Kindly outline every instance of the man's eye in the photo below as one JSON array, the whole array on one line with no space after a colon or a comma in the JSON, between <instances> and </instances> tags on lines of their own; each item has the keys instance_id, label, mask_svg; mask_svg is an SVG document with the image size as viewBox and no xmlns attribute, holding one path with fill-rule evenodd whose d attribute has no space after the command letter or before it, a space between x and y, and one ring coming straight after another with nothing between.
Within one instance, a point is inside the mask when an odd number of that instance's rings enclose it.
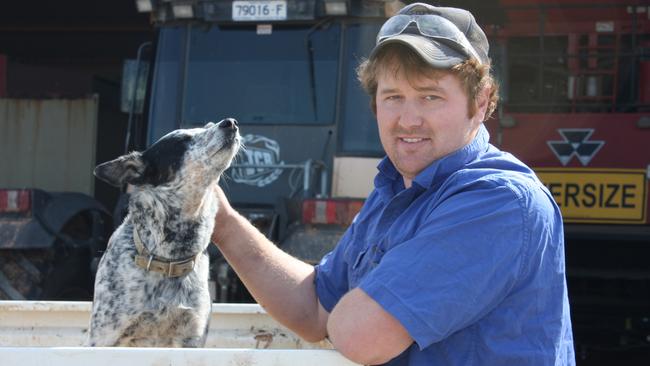
<instances>
[{"instance_id":1,"label":"man's eye","mask_svg":"<svg viewBox=\"0 0 650 366\"><path fill-rule=\"evenodd\" d=\"M435 95L427 95L425 98L425 100L431 101L439 99L439 97Z\"/></svg>"},{"instance_id":2,"label":"man's eye","mask_svg":"<svg viewBox=\"0 0 650 366\"><path fill-rule=\"evenodd\" d=\"M397 100L401 99L401 96L397 95L391 95L386 98L388 100Z\"/></svg>"}]
</instances>

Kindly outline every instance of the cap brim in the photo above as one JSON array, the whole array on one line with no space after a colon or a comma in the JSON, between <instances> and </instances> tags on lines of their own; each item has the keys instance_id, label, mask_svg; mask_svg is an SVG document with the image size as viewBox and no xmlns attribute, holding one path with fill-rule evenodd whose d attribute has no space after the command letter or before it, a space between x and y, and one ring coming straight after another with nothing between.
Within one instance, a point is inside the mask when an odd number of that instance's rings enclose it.
<instances>
[{"instance_id":1,"label":"cap brim","mask_svg":"<svg viewBox=\"0 0 650 366\"><path fill-rule=\"evenodd\" d=\"M408 46L415 51L427 62L432 66L438 68L450 68L468 59L465 55L435 40L418 35L404 34L400 34L383 40L375 46L369 57L370 59L374 58L380 49L389 44L402 44Z\"/></svg>"}]
</instances>

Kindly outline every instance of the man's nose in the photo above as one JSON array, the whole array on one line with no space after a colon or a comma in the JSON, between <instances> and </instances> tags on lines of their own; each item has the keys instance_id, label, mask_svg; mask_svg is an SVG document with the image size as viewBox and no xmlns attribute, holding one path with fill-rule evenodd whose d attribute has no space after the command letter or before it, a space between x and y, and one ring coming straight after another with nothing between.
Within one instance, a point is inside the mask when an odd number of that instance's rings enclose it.
<instances>
[{"instance_id":1,"label":"man's nose","mask_svg":"<svg viewBox=\"0 0 650 366\"><path fill-rule=\"evenodd\" d=\"M399 121L399 125L405 128L409 128L418 127L423 124L423 117L421 108L416 101L407 101L403 105Z\"/></svg>"}]
</instances>

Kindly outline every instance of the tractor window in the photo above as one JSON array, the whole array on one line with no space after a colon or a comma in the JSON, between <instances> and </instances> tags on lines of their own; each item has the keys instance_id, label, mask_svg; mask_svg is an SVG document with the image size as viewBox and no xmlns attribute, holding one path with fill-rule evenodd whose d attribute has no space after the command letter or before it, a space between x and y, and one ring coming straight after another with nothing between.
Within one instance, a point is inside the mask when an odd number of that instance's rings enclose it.
<instances>
[{"instance_id":1,"label":"tractor window","mask_svg":"<svg viewBox=\"0 0 650 366\"><path fill-rule=\"evenodd\" d=\"M259 34L256 26L215 26L208 29L197 26L191 30L182 114L184 125L202 124L206 121L220 120L225 117L233 117L243 124L334 124L334 119L338 56L340 44L340 25L331 23L314 29L309 26L274 25L269 34Z\"/></svg>"},{"instance_id":2,"label":"tractor window","mask_svg":"<svg viewBox=\"0 0 650 366\"><path fill-rule=\"evenodd\" d=\"M178 128L178 106L176 101L179 97L180 76L182 72L182 61L184 45L184 41L186 38L187 28L183 27L166 27L161 30L158 41L156 59L151 93L150 120L156 122L150 124L149 133L147 140L149 144L153 143L169 131Z\"/></svg>"},{"instance_id":3,"label":"tractor window","mask_svg":"<svg viewBox=\"0 0 650 366\"><path fill-rule=\"evenodd\" d=\"M633 37L621 34L596 33L580 34L576 32L569 35L551 36L531 36L511 37L506 41L507 56L504 60L508 68L508 81L503 85L510 96L505 106L509 112L528 113L580 113L631 112L637 107L638 83L635 66L639 61L639 54L635 45L638 41Z\"/></svg>"},{"instance_id":4,"label":"tractor window","mask_svg":"<svg viewBox=\"0 0 650 366\"><path fill-rule=\"evenodd\" d=\"M344 89L342 113L341 118L342 122L341 143L341 154L346 155L383 156L384 154L379 138L375 117L370 107L370 98L361 87L356 75L356 68L364 58L368 56L375 43L375 37L382 23L365 23L361 24L349 24L346 33L346 44L344 52L345 62L344 77Z\"/></svg>"},{"instance_id":5,"label":"tractor window","mask_svg":"<svg viewBox=\"0 0 650 366\"><path fill-rule=\"evenodd\" d=\"M571 60L567 54L567 37L558 36L556 37L544 37L543 42L543 53L539 37L513 37L509 39L507 44L508 54L507 62L509 75L508 83L504 88L510 96L508 107L510 112L530 112L534 113L545 112L569 112L571 107L571 101L569 85L569 71L568 66ZM498 66L497 61L506 61L496 59L494 63Z\"/></svg>"}]
</instances>

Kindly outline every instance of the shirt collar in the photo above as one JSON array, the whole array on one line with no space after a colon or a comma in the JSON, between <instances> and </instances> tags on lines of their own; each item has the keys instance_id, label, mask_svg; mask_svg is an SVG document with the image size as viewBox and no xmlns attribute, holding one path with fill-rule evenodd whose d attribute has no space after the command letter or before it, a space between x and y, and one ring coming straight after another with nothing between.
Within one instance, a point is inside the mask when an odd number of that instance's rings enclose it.
<instances>
[{"instance_id":1,"label":"shirt collar","mask_svg":"<svg viewBox=\"0 0 650 366\"><path fill-rule=\"evenodd\" d=\"M415 177L413 184L425 189L434 185L438 182L445 179L454 172L460 169L478 156L480 152L484 151L488 148L489 134L484 125L481 125L474 139L468 144L462 148L433 162ZM375 178L375 188L392 196L398 192L394 189L403 181L401 176L387 156L379 162L377 168L379 172Z\"/></svg>"}]
</instances>

